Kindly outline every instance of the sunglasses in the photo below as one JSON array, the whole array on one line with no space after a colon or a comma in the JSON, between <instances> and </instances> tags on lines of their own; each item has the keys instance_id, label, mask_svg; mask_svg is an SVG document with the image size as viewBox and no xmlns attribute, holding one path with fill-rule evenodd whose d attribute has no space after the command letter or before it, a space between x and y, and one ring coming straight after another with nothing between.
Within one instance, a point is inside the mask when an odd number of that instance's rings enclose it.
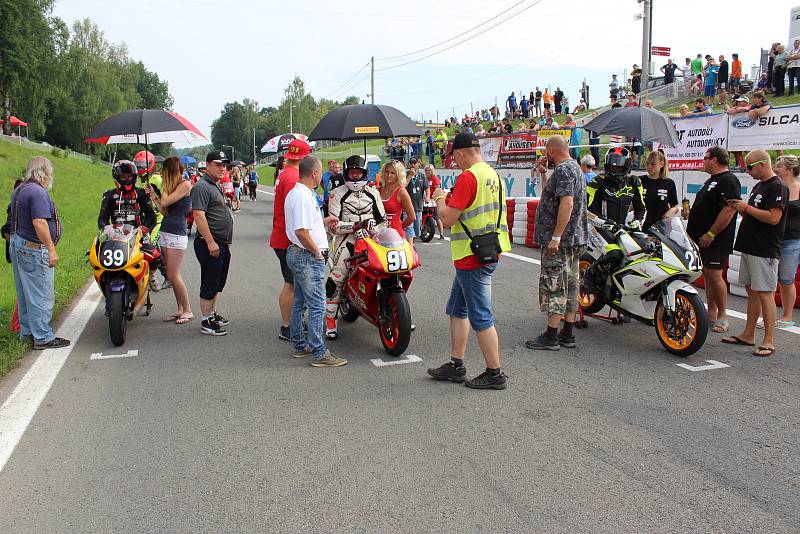
<instances>
[{"instance_id":1,"label":"sunglasses","mask_svg":"<svg viewBox=\"0 0 800 534\"><path fill-rule=\"evenodd\" d=\"M766 163L766 162L770 160L761 160L748 164L746 164L746 168L748 171L752 171L754 167L760 164Z\"/></svg>"}]
</instances>

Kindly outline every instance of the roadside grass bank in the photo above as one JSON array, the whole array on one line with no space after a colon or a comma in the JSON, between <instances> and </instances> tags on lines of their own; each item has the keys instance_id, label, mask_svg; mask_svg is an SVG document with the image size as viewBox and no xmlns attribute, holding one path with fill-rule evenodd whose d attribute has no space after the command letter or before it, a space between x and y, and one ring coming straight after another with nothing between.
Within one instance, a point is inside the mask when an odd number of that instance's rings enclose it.
<instances>
[{"instance_id":1,"label":"roadside grass bank","mask_svg":"<svg viewBox=\"0 0 800 534\"><path fill-rule=\"evenodd\" d=\"M63 235L57 249L60 259L55 272L55 285L56 301L54 312L55 319L92 274L86 262L85 252L97 230L96 222L102 192L113 185L109 167L72 157L64 157L63 152L57 149L47 151L21 147L11 142L0 141L0 204L3 208L2 223L6 220L6 211L15 179L21 178L28 161L35 156L46 156L54 165L54 182L51 194L56 204L63 227ZM17 334L11 332L10 327L16 297L14 285L12 266L3 259L0 263L0 377L4 376L25 353L25 348L18 340Z\"/></svg>"}]
</instances>

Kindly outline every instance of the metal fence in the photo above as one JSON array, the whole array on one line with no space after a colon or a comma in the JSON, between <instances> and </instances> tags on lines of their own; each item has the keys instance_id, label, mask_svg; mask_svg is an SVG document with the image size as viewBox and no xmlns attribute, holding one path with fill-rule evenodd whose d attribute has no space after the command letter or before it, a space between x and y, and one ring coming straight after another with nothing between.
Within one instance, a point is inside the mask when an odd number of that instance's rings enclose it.
<instances>
[{"instance_id":1,"label":"metal fence","mask_svg":"<svg viewBox=\"0 0 800 534\"><path fill-rule=\"evenodd\" d=\"M62 154L65 150L67 152L67 156L93 162L108 164L108 162L104 162L101 160L94 160L91 156L77 152L68 148L64 149L51 145L46 142L35 142L23 137L15 136L8 136L0 134L0 140L18 145L23 147L47 152L52 154L53 150L59 150Z\"/></svg>"}]
</instances>

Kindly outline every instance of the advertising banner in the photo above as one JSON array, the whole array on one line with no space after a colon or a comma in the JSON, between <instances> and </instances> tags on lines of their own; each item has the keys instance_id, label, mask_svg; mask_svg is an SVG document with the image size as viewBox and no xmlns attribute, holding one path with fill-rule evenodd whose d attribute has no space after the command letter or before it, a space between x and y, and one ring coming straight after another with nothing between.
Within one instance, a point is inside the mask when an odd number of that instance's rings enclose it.
<instances>
[{"instance_id":1,"label":"advertising banner","mask_svg":"<svg viewBox=\"0 0 800 534\"><path fill-rule=\"evenodd\" d=\"M698 170L703 169L703 158L706 151L709 147L717 145L725 147L727 141L726 136L728 128L728 115L723 114L701 116L673 119L673 123L677 131L680 142L674 147L661 144L656 147L663 149L667 156L670 170Z\"/></svg>"},{"instance_id":2,"label":"advertising banner","mask_svg":"<svg viewBox=\"0 0 800 534\"><path fill-rule=\"evenodd\" d=\"M484 161L493 166L498 162L498 155L501 149L502 137L498 136L493 137L486 137L480 138L481 153Z\"/></svg>"},{"instance_id":3,"label":"advertising banner","mask_svg":"<svg viewBox=\"0 0 800 534\"><path fill-rule=\"evenodd\" d=\"M548 139L556 135L560 135L564 137L568 143L571 141L573 129L548 130L544 129L537 132L537 156L541 156L544 153L542 149L544 148Z\"/></svg>"},{"instance_id":4,"label":"advertising banner","mask_svg":"<svg viewBox=\"0 0 800 534\"><path fill-rule=\"evenodd\" d=\"M745 112L729 116L729 129L728 150L733 151L746 151L756 149L800 149L800 106L787 106L773 108L764 116L752 121Z\"/></svg>"},{"instance_id":5,"label":"advertising banner","mask_svg":"<svg viewBox=\"0 0 800 534\"><path fill-rule=\"evenodd\" d=\"M523 164L529 166L536 160L536 151L537 137L536 133L520 132L503 136L497 160L498 166L515 166Z\"/></svg>"}]
</instances>

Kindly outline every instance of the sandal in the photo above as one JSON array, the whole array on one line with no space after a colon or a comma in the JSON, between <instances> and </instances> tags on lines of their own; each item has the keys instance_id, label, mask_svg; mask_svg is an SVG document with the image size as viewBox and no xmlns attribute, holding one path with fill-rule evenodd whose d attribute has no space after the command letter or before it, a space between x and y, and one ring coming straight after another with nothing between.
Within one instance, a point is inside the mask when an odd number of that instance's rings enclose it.
<instances>
[{"instance_id":1,"label":"sandal","mask_svg":"<svg viewBox=\"0 0 800 534\"><path fill-rule=\"evenodd\" d=\"M757 329L764 329L764 322L763 318L759 318L757 321L756 326Z\"/></svg>"},{"instance_id":2,"label":"sandal","mask_svg":"<svg viewBox=\"0 0 800 534\"><path fill-rule=\"evenodd\" d=\"M712 331L716 333L724 333L728 331L729 327L729 321L726 319L722 319L713 322Z\"/></svg>"},{"instance_id":3,"label":"sandal","mask_svg":"<svg viewBox=\"0 0 800 534\"><path fill-rule=\"evenodd\" d=\"M191 315L182 315L175 320L176 324L186 324L193 320L195 316Z\"/></svg>"},{"instance_id":4,"label":"sandal","mask_svg":"<svg viewBox=\"0 0 800 534\"><path fill-rule=\"evenodd\" d=\"M166 316L165 315L162 319L163 322L172 322L177 320L181 318L180 314L177 313Z\"/></svg>"},{"instance_id":5,"label":"sandal","mask_svg":"<svg viewBox=\"0 0 800 534\"><path fill-rule=\"evenodd\" d=\"M751 346L755 346L755 343L748 342L735 335L728 337L720 339L722 343L736 345Z\"/></svg>"},{"instance_id":6,"label":"sandal","mask_svg":"<svg viewBox=\"0 0 800 534\"><path fill-rule=\"evenodd\" d=\"M753 351L753 356L763 357L767 357L772 356L775 352L775 348L768 347L764 346L759 346L757 350Z\"/></svg>"}]
</instances>

